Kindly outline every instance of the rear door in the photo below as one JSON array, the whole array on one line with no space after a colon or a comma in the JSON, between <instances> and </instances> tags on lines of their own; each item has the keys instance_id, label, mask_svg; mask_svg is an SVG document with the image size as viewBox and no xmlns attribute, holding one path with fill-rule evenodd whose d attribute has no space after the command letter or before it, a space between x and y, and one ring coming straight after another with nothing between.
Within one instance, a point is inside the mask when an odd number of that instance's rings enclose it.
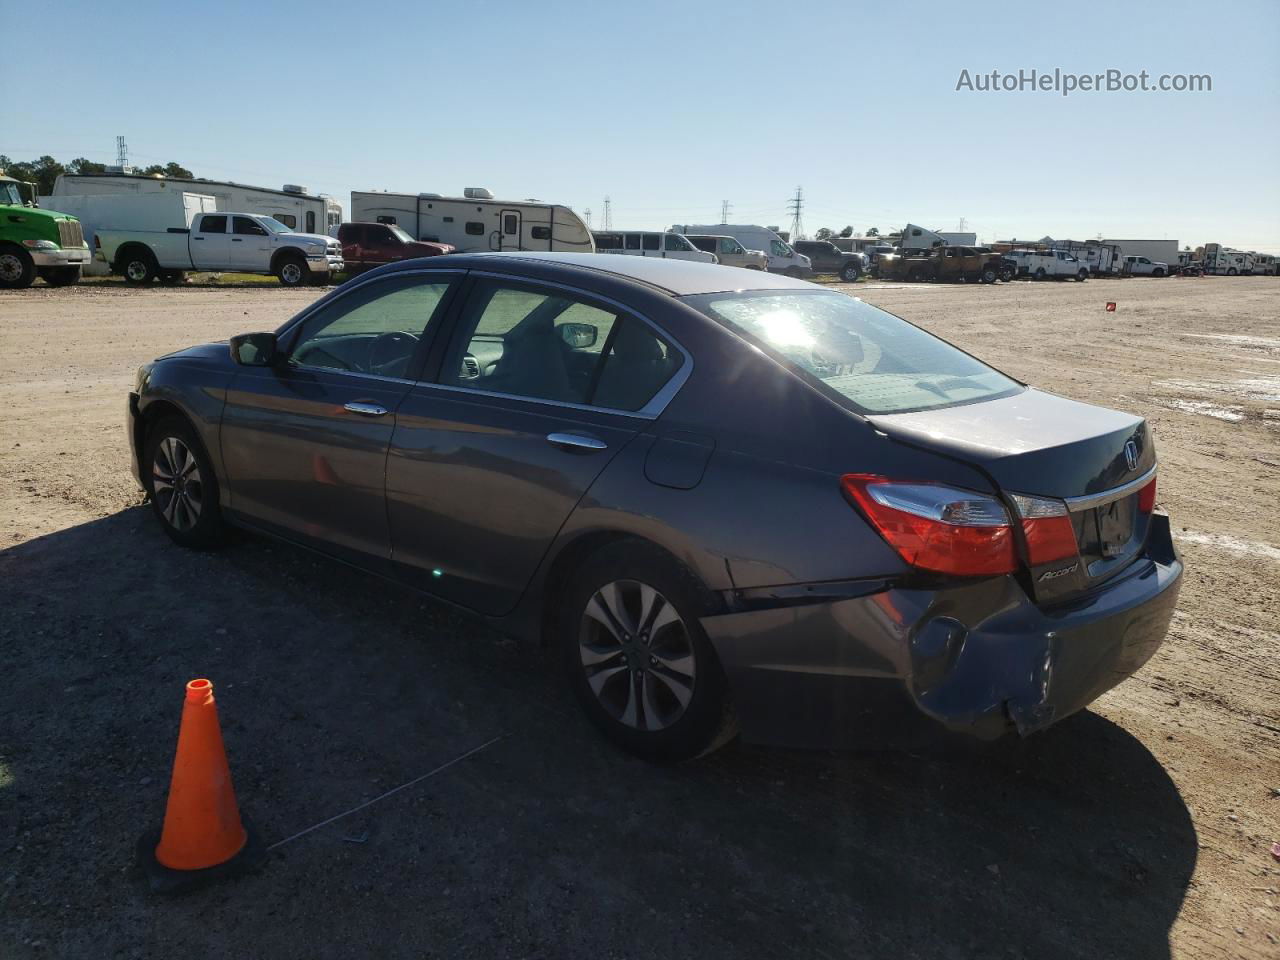
<instances>
[{"instance_id":1,"label":"rear door","mask_svg":"<svg viewBox=\"0 0 1280 960\"><path fill-rule=\"evenodd\" d=\"M602 469L634 437L648 425L687 372L688 359L680 349L647 322L617 305L581 291L486 275L471 281L435 378L414 385L400 405L387 468L387 505L397 571L407 582L487 615L501 615L513 608L561 526Z\"/></svg>"},{"instance_id":2,"label":"rear door","mask_svg":"<svg viewBox=\"0 0 1280 960\"><path fill-rule=\"evenodd\" d=\"M454 272L426 271L394 275L355 285L305 317L281 341L287 360L273 367L241 367L229 386L222 419L221 445L232 509L255 523L361 563L389 563L390 545L384 491L387 452L401 401L408 392L437 327L437 317L461 274Z\"/></svg>"},{"instance_id":3,"label":"rear door","mask_svg":"<svg viewBox=\"0 0 1280 960\"><path fill-rule=\"evenodd\" d=\"M230 264L230 253L229 216L225 214L201 214L196 220L188 237L188 242L192 264L196 269L225 270Z\"/></svg>"}]
</instances>

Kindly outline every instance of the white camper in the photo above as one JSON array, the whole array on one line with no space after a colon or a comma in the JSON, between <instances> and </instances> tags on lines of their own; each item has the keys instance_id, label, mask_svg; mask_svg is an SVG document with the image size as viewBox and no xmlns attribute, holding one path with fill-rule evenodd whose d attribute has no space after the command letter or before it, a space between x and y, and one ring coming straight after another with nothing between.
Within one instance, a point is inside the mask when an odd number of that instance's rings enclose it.
<instances>
[{"instance_id":1,"label":"white camper","mask_svg":"<svg viewBox=\"0 0 1280 960\"><path fill-rule=\"evenodd\" d=\"M183 192L165 191L143 194L105 195L67 195L40 198L42 207L53 207L78 219L95 258L83 269L87 275L108 275L111 271L110 264L102 257L97 240L102 234L126 231L161 231L178 226L189 228L196 214L217 211L216 200L212 195Z\"/></svg>"},{"instance_id":2,"label":"white camper","mask_svg":"<svg viewBox=\"0 0 1280 960\"><path fill-rule=\"evenodd\" d=\"M55 182L52 197L80 195L137 195L155 193L192 193L214 196L219 211L238 211L269 216L293 230L305 233L326 233L343 222L343 212L340 203L322 194L312 196L304 186L289 184L278 190L270 188L196 178L178 178L117 173L86 175L61 174Z\"/></svg>"},{"instance_id":3,"label":"white camper","mask_svg":"<svg viewBox=\"0 0 1280 960\"><path fill-rule=\"evenodd\" d=\"M1215 243L1205 244L1203 266L1204 272L1208 274L1231 276L1252 274L1254 265L1252 256L1247 252L1231 248Z\"/></svg>"},{"instance_id":4,"label":"white camper","mask_svg":"<svg viewBox=\"0 0 1280 960\"><path fill-rule=\"evenodd\" d=\"M398 225L417 240L452 244L459 253L513 250L595 253L590 232L583 221L568 207L534 200L512 201L496 200L487 188L465 188L463 197L446 197L436 193L409 194L371 191L353 191L351 195L351 214L353 222L372 222Z\"/></svg>"}]
</instances>

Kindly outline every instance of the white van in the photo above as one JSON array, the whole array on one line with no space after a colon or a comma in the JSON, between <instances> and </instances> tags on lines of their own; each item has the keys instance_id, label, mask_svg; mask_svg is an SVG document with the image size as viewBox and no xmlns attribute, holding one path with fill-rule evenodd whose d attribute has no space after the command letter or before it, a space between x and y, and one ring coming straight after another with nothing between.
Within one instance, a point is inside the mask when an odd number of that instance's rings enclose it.
<instances>
[{"instance_id":1,"label":"white van","mask_svg":"<svg viewBox=\"0 0 1280 960\"><path fill-rule=\"evenodd\" d=\"M745 249L734 237L718 235L699 235L684 235L696 248L716 255L722 265L765 271L768 266L768 256L761 251Z\"/></svg>"},{"instance_id":2,"label":"white van","mask_svg":"<svg viewBox=\"0 0 1280 960\"><path fill-rule=\"evenodd\" d=\"M698 262L719 263L718 258L713 254L698 250L681 234L673 232L628 231L624 232L600 231L592 234L597 253L618 254L686 260Z\"/></svg>"},{"instance_id":3,"label":"white van","mask_svg":"<svg viewBox=\"0 0 1280 960\"><path fill-rule=\"evenodd\" d=\"M715 225L674 225L671 230L681 234L731 236L748 250L762 250L768 257L768 271L803 278L813 275L812 264L808 257L798 253L774 231L765 226L719 224Z\"/></svg>"}]
</instances>

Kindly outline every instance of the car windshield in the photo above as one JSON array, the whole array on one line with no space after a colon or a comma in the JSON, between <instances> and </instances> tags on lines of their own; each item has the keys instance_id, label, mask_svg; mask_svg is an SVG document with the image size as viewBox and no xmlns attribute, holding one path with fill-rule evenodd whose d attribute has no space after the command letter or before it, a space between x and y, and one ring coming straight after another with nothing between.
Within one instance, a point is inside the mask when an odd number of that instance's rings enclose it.
<instances>
[{"instance_id":1,"label":"car windshield","mask_svg":"<svg viewBox=\"0 0 1280 960\"><path fill-rule=\"evenodd\" d=\"M294 232L288 226L273 218L269 217L264 217L258 222L270 232L279 234Z\"/></svg>"},{"instance_id":2,"label":"car windshield","mask_svg":"<svg viewBox=\"0 0 1280 960\"><path fill-rule=\"evenodd\" d=\"M402 228L397 225L388 225L389 229L394 236L404 242L413 242L413 238Z\"/></svg>"},{"instance_id":3,"label":"car windshield","mask_svg":"<svg viewBox=\"0 0 1280 960\"><path fill-rule=\"evenodd\" d=\"M990 399L1019 392L1021 385L955 347L897 317L846 295L826 292L764 291L705 294L683 298L686 302L744 337L809 381L815 381L861 413L886 414L938 408Z\"/></svg>"}]
</instances>

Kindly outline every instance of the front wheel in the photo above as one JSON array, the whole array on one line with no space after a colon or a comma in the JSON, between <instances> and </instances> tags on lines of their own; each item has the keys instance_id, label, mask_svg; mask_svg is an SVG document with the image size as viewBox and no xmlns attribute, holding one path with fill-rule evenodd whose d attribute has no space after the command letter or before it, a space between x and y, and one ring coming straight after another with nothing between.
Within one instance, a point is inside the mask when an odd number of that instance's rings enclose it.
<instances>
[{"instance_id":1,"label":"front wheel","mask_svg":"<svg viewBox=\"0 0 1280 960\"><path fill-rule=\"evenodd\" d=\"M1010 282L1014 280L1016 276L1016 270L1013 268L1004 268L1001 272L1000 279L1005 282Z\"/></svg>"},{"instance_id":2,"label":"front wheel","mask_svg":"<svg viewBox=\"0 0 1280 960\"><path fill-rule=\"evenodd\" d=\"M179 545L196 549L207 549L220 544L224 530L219 506L217 480L210 462L198 437L185 419L174 416L163 418L147 432L141 472L153 511L167 535Z\"/></svg>"},{"instance_id":3,"label":"front wheel","mask_svg":"<svg viewBox=\"0 0 1280 960\"><path fill-rule=\"evenodd\" d=\"M655 762L676 762L709 753L730 740L737 729L724 674L698 619L704 605L692 575L662 551L634 541L621 541L603 548L582 565L566 591L560 617L562 656L570 685L592 723L611 740L636 755Z\"/></svg>"},{"instance_id":4,"label":"front wheel","mask_svg":"<svg viewBox=\"0 0 1280 960\"><path fill-rule=\"evenodd\" d=\"M861 269L855 264L850 263L843 266L840 273L840 279L844 282L855 282L861 277Z\"/></svg>"},{"instance_id":5,"label":"front wheel","mask_svg":"<svg viewBox=\"0 0 1280 960\"><path fill-rule=\"evenodd\" d=\"M982 272L980 279L982 283L987 284L995 283L998 278L997 270L993 267L985 267Z\"/></svg>"},{"instance_id":6,"label":"front wheel","mask_svg":"<svg viewBox=\"0 0 1280 960\"><path fill-rule=\"evenodd\" d=\"M1044 281L1047 277L1047 271L1042 267L1036 270L1034 275L1036 280Z\"/></svg>"},{"instance_id":7,"label":"front wheel","mask_svg":"<svg viewBox=\"0 0 1280 960\"><path fill-rule=\"evenodd\" d=\"M1153 272L1153 277L1160 278L1164 277L1166 274L1165 270L1160 268L1156 268Z\"/></svg>"},{"instance_id":8,"label":"front wheel","mask_svg":"<svg viewBox=\"0 0 1280 960\"><path fill-rule=\"evenodd\" d=\"M0 247L0 289L24 289L31 286L36 276L36 269L30 255L17 246Z\"/></svg>"},{"instance_id":9,"label":"front wheel","mask_svg":"<svg viewBox=\"0 0 1280 960\"><path fill-rule=\"evenodd\" d=\"M81 279L81 267L77 265L69 267L55 267L45 268L39 271L39 275L49 286L60 287L75 284Z\"/></svg>"},{"instance_id":10,"label":"front wheel","mask_svg":"<svg viewBox=\"0 0 1280 960\"><path fill-rule=\"evenodd\" d=\"M280 260L275 271L277 277L282 285L289 287L295 287L302 286L308 279L309 270L305 260L300 256L287 256Z\"/></svg>"},{"instance_id":11,"label":"front wheel","mask_svg":"<svg viewBox=\"0 0 1280 960\"><path fill-rule=\"evenodd\" d=\"M1082 269L1077 272L1076 278L1077 282L1084 282L1088 277L1088 272L1086 269Z\"/></svg>"},{"instance_id":12,"label":"front wheel","mask_svg":"<svg viewBox=\"0 0 1280 960\"><path fill-rule=\"evenodd\" d=\"M1229 268L1227 272L1227 276L1236 276L1238 271L1234 268Z\"/></svg>"}]
</instances>

